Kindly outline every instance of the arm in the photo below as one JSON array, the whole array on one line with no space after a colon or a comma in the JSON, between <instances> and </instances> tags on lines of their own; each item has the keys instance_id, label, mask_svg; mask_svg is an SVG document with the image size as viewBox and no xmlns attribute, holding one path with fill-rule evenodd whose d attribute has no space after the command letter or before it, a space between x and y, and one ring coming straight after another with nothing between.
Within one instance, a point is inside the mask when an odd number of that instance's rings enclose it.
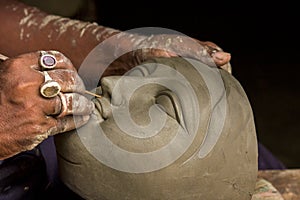
<instances>
[{"instance_id":1,"label":"arm","mask_svg":"<svg viewBox=\"0 0 300 200\"><path fill-rule=\"evenodd\" d=\"M44 49L54 49L62 52L71 59L74 65L78 67L89 52L100 42L112 35L119 32L119 31L97 25L96 23L92 23L79 21L48 14L34 7L29 6L15 0L0 0L0 23L2 27L0 31L0 52L9 57L15 56L24 53Z\"/></svg>"},{"instance_id":2,"label":"arm","mask_svg":"<svg viewBox=\"0 0 300 200\"><path fill-rule=\"evenodd\" d=\"M68 57L70 58L77 69L90 51L100 43L104 41L108 38L121 32L121 31L101 26L95 23L79 21L48 14L34 7L29 6L14 0L0 0L0 23L2 27L0 31L0 52L9 56L9 57L30 51L54 49L64 53ZM202 60L210 65L224 66L229 64L230 54L226 53L219 47L213 43L201 41L174 35L157 35L152 38L140 35L136 35L133 39L129 34L124 33L121 40L117 42L122 49L130 48L133 46L140 46L141 49L146 43L150 44L159 43L158 48L162 48L168 47L175 52L166 52L165 50L153 49L150 51L137 51L133 54L128 54L127 56L123 56L118 64L112 71L108 71L106 74L123 73L133 66L148 58L160 56L167 57L175 56L178 54ZM214 62L208 61L207 56L212 57ZM192 44L196 41L198 45ZM171 41L171 45L167 42Z\"/></svg>"}]
</instances>

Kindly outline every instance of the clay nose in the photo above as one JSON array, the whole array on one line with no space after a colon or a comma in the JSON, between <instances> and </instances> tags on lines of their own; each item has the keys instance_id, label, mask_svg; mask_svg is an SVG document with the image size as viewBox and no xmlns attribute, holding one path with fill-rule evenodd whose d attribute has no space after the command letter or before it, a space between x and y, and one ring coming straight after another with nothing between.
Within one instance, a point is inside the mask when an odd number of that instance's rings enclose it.
<instances>
[{"instance_id":1,"label":"clay nose","mask_svg":"<svg viewBox=\"0 0 300 200\"><path fill-rule=\"evenodd\" d=\"M123 77L119 76L109 76L101 79L102 96L105 97L110 100L111 105L117 106L122 104L122 98L123 100L122 93L125 91L121 91L122 89L122 88L119 81L119 84L118 81Z\"/></svg>"},{"instance_id":2,"label":"clay nose","mask_svg":"<svg viewBox=\"0 0 300 200\"><path fill-rule=\"evenodd\" d=\"M103 119L105 119L109 118L112 114L112 105L119 105L122 101L121 95L121 91L115 91L113 90L118 88L116 87L115 87L121 76L109 76L101 79L101 85L98 89L97 87L97 93L101 94L101 98L97 98L95 102L95 103L97 110ZM112 93L114 93L113 98L112 97Z\"/></svg>"}]
</instances>

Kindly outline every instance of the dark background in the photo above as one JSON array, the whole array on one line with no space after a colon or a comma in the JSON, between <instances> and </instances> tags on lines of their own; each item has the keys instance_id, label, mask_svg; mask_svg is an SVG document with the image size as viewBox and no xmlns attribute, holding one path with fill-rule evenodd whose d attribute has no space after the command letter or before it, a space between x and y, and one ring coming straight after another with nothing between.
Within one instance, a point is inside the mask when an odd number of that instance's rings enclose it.
<instances>
[{"instance_id":1,"label":"dark background","mask_svg":"<svg viewBox=\"0 0 300 200\"><path fill-rule=\"evenodd\" d=\"M85 20L90 20L98 22L98 24L122 30L143 27L159 27L172 29L203 41L211 41L219 45L225 51L231 53L232 57L231 63L233 68L233 75L239 80L247 94L253 109L256 125L258 139L263 144L289 168L300 168L300 162L300 134L300 124L298 120L300 113L300 107L299 102L300 98L299 81L300 62L299 35L299 15L298 6L293 3L286 1L273 2L253 1L230 2L226 1L196 1L192 2L186 1L156 1L122 2L98 0L83 0L81 4L81 11L69 17ZM63 1L60 1L60 8L67 8L71 5L63 5Z\"/></svg>"}]
</instances>

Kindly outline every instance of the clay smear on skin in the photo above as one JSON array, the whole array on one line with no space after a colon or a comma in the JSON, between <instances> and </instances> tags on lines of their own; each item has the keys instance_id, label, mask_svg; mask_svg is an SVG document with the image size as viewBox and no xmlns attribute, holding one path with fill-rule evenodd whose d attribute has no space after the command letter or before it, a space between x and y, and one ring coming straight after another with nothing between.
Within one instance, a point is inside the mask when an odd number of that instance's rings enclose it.
<instances>
[{"instance_id":1,"label":"clay smear on skin","mask_svg":"<svg viewBox=\"0 0 300 200\"><path fill-rule=\"evenodd\" d=\"M32 8L23 8L24 17L19 21L20 28L20 32L19 36L20 40L25 40L31 38L30 30L33 26L41 30L46 27L51 23L56 29L49 30L48 35L44 38L50 41L57 39L68 30L71 29L73 34L78 34L78 36L74 35L73 39L71 41L73 47L77 46L76 38L83 38L87 30L88 31L95 35L95 39L100 42L104 41L106 39L116 33L121 31L110 28L99 26L97 23L85 22L79 20L75 20L55 15L49 15L38 20L39 14L39 10L34 7ZM151 37L133 37L130 35L130 40L133 46L140 49L147 48L159 48L168 50L170 48L175 50L171 44L181 43L183 42L182 37L171 38L167 38L161 37L160 39L161 43L155 40L151 41ZM197 57L211 65L212 61L211 56L207 52L205 48L201 48L195 51L195 57ZM14 11L19 11L19 6L11 5L7 7ZM182 51L191 52L192 48L182 49Z\"/></svg>"},{"instance_id":2,"label":"clay smear on skin","mask_svg":"<svg viewBox=\"0 0 300 200\"><path fill-rule=\"evenodd\" d=\"M100 42L109 37L113 34L120 31L110 28L100 26L96 23L87 22L83 22L78 20L73 20L59 16L55 15L49 15L43 18L41 22L37 24L37 19L38 15L36 15L38 10L35 8L23 8L24 16L20 21L19 24L21 28L20 33L20 39L23 40L30 37L30 32L24 28L29 28L32 26L36 26L40 30L47 27L51 22L56 28L49 32L47 36L48 40L50 41L56 38L57 39L69 29L71 29L73 33L78 34L79 38L83 37L86 31L90 29L90 32L95 35L95 39ZM153 40L150 44L145 44L145 37L135 37L132 35L130 35L131 41L134 45L136 45L140 48L146 47L151 48L155 47L159 45L157 41ZM167 38L163 47L168 48L172 43L172 38ZM76 39L72 40L72 45L74 46L78 45ZM152 37L147 38L149 43ZM180 39L180 43L183 40L179 37L175 39ZM13 8L16 10L18 8Z\"/></svg>"},{"instance_id":3,"label":"clay smear on skin","mask_svg":"<svg viewBox=\"0 0 300 200\"><path fill-rule=\"evenodd\" d=\"M40 30L48 26L52 22L57 28L51 31L47 36L48 40L51 41L52 39L60 37L63 34L70 28L71 28L73 32L79 34L79 38L83 37L85 33L88 29L92 29L91 33L95 35L95 39L100 42L109 37L113 34L121 31L118 30L101 26L94 22L93 23L89 22L84 22L77 20L73 20L59 16L55 15L49 15L43 18L39 24L37 18L39 17L38 13L38 9L33 7L33 8L23 8L24 16L20 21L19 24L21 28L20 31L20 41L30 37L30 31L24 28L29 28L32 26L36 26ZM136 44L141 44L142 42L140 37L131 37L132 39L131 41ZM8 8L14 11L18 11L19 7L11 4ZM164 46L167 47L171 45L171 37L166 42ZM157 42L153 41L149 46L153 47L157 46ZM76 40L71 42L76 46Z\"/></svg>"},{"instance_id":4,"label":"clay smear on skin","mask_svg":"<svg viewBox=\"0 0 300 200\"><path fill-rule=\"evenodd\" d=\"M46 38L50 41L58 38L68 30L71 29L73 34L78 34L78 37L74 36L74 39L70 42L72 42L72 46L77 46L77 42L75 38L80 38L84 36L87 30L88 30L95 35L95 39L100 42L111 36L111 35L120 31L113 29L100 26L96 23L87 22L83 22L78 20L74 20L55 15L49 15L43 18L42 21L38 20L38 9L34 8L23 8L24 17L19 21L20 29L20 40L29 39L31 35L30 34L30 27L34 26L41 30L49 25L51 22L56 28L51 30L48 34ZM129 37L134 46L141 48L149 48L162 47L167 49L171 47L172 43L174 42L172 38L166 38L162 37L163 45L160 45L159 42L154 40L152 42L151 40L153 36L147 37L147 41L145 37L134 37L133 35L129 35ZM197 54L202 54L198 56L206 55L206 52L201 51L197 51ZM181 37L177 37L173 39L180 41L179 44L183 42ZM18 10L18 7L13 7L12 10Z\"/></svg>"},{"instance_id":5,"label":"clay smear on skin","mask_svg":"<svg viewBox=\"0 0 300 200\"><path fill-rule=\"evenodd\" d=\"M36 8L23 8L24 16L19 22L20 28L21 26L20 33L20 41L30 37L30 32L29 28L33 26L38 27L39 31L46 27L50 24L53 24L56 28L50 31L47 37L49 41L59 38L63 34L70 28L74 33L79 35L79 38L83 37L87 30L91 29L91 33L95 35L95 39L99 42L108 37L114 33L119 32L117 30L100 26L96 23L87 22L83 22L79 20L75 20L55 15L49 15L44 17L41 22L38 18L39 16ZM15 11L18 10L18 7L14 7L9 9L11 9ZM73 46L77 44L76 40L72 41Z\"/></svg>"}]
</instances>

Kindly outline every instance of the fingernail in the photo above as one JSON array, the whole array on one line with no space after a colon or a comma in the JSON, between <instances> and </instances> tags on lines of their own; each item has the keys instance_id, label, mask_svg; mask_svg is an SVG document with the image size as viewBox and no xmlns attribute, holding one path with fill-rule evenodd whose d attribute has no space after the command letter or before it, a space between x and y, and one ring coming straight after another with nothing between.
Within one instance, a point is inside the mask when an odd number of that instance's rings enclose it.
<instances>
[{"instance_id":1,"label":"fingernail","mask_svg":"<svg viewBox=\"0 0 300 200\"><path fill-rule=\"evenodd\" d=\"M231 55L229 53L221 52L215 52L217 53L213 54L213 57L216 61L216 59L220 61L219 62L225 63L229 62L230 58L231 60Z\"/></svg>"}]
</instances>

